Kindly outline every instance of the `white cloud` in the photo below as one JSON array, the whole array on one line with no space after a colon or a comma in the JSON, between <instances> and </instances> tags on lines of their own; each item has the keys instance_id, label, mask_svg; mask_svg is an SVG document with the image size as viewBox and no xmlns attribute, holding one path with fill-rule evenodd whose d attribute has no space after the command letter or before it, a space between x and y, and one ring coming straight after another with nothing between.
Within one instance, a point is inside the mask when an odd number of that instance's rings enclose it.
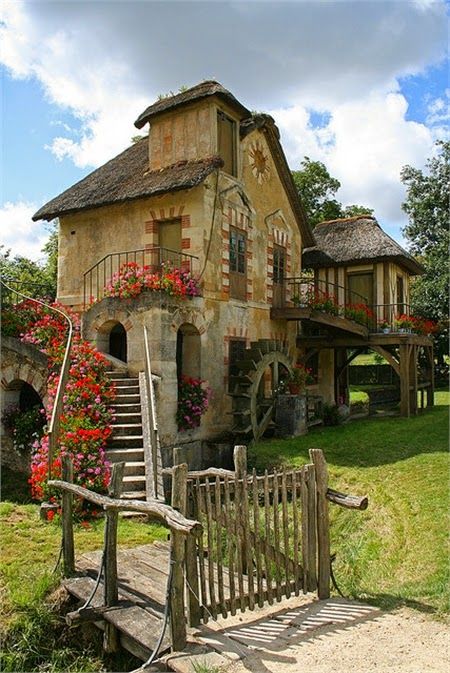
<instances>
[{"instance_id":1,"label":"white cloud","mask_svg":"<svg viewBox=\"0 0 450 673\"><path fill-rule=\"evenodd\" d=\"M3 43L2 60L14 77L35 77L40 81L51 101L71 111L81 121L81 138L56 138L49 146L58 158L70 157L77 166L98 165L127 145L134 132L133 120L159 93L195 83L204 78L217 77L251 108L266 109L279 105L286 107L295 104L317 109L327 109L366 97L369 91L396 91L398 76L420 72L428 65L444 57L446 46L445 3L441 0L432 3L422 0L413 3L394 0L383 2L216 2L60 2L4 0L0 37Z\"/></svg>"},{"instance_id":2,"label":"white cloud","mask_svg":"<svg viewBox=\"0 0 450 673\"><path fill-rule=\"evenodd\" d=\"M400 173L403 166L409 164L420 168L424 166L426 158L432 154L434 135L425 125L406 120L407 102L402 94L394 93L383 94L373 93L361 100L335 105L326 126L316 129L311 126L309 114L305 108L298 106L285 110L275 110L271 112L280 128L282 135L282 141L292 169L299 169L303 155L324 162L331 175L339 179L342 185L336 197L345 205L356 204L371 207L382 225L388 222L396 238L401 239L400 228L406 223L405 216L400 207L405 195L405 190L400 180Z\"/></svg>"},{"instance_id":3,"label":"white cloud","mask_svg":"<svg viewBox=\"0 0 450 673\"><path fill-rule=\"evenodd\" d=\"M0 226L1 238L0 243L4 246L3 251L11 249L11 254L14 258L17 255L27 257L35 261L39 261L44 259L42 249L49 237L48 224L36 223L31 220L32 216L36 211L38 207L36 204L22 201L14 202L6 202L0 210Z\"/></svg>"}]
</instances>

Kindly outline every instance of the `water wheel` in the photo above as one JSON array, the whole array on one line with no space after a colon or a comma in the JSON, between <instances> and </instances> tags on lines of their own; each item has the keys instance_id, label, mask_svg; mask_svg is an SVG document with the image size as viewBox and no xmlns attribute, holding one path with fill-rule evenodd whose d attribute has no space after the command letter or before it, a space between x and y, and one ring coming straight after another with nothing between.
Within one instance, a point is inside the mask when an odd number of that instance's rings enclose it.
<instances>
[{"instance_id":1,"label":"water wheel","mask_svg":"<svg viewBox=\"0 0 450 673\"><path fill-rule=\"evenodd\" d=\"M260 439L273 421L276 398L280 389L280 384L288 379L292 371L292 361L285 346L273 340L262 339L252 343L250 348L246 349L243 359L236 362L237 375L232 377L231 382L232 411L234 419L233 433L244 436L252 436L256 440Z\"/></svg>"}]
</instances>

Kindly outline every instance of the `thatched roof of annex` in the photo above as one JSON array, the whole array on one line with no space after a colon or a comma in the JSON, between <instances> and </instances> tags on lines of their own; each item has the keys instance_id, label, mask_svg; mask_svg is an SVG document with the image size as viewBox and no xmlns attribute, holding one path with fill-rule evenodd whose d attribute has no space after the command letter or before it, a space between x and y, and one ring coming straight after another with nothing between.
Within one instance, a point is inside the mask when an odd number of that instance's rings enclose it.
<instances>
[{"instance_id":1,"label":"thatched roof of annex","mask_svg":"<svg viewBox=\"0 0 450 673\"><path fill-rule=\"evenodd\" d=\"M316 242L315 246L303 250L302 263L304 267L314 268L333 267L345 265L354 265L384 261L394 261L414 275L422 274L425 269L406 251L395 241L383 231L375 218L369 215L362 215L353 217L322 222L316 225L313 234Z\"/></svg>"},{"instance_id":2,"label":"thatched roof of annex","mask_svg":"<svg viewBox=\"0 0 450 673\"><path fill-rule=\"evenodd\" d=\"M143 112L139 116L135 122L135 126L140 129L155 116L162 113L194 102L200 99L215 95L224 100L239 113L241 117L249 117L252 113L246 108L226 89L219 83L213 80L209 80L198 84L180 93L162 98L151 105Z\"/></svg>"},{"instance_id":3,"label":"thatched roof of annex","mask_svg":"<svg viewBox=\"0 0 450 673\"><path fill-rule=\"evenodd\" d=\"M195 187L202 183L211 172L224 164L219 156L195 161L183 161L156 171L148 171L148 138L145 137L40 208L33 216L34 221L44 219L49 221L61 215L102 206L116 204L141 198Z\"/></svg>"}]
</instances>

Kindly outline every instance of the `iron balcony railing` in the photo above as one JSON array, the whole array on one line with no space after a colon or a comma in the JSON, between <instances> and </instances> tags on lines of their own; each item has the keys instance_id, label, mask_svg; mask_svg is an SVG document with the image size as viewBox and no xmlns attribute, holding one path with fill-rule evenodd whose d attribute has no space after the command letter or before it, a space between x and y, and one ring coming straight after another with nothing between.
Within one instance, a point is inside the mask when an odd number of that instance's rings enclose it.
<instances>
[{"instance_id":1,"label":"iron balcony railing","mask_svg":"<svg viewBox=\"0 0 450 673\"><path fill-rule=\"evenodd\" d=\"M391 332L414 331L408 319L411 315L410 307L407 303L376 304L368 304L366 297L345 287L332 282L314 279L310 277L294 277L283 279L283 290L278 296L278 304L274 308L295 307L323 311L333 315L352 320L367 327L370 332ZM405 318L404 323L403 327L401 318Z\"/></svg>"},{"instance_id":2,"label":"iron balcony railing","mask_svg":"<svg viewBox=\"0 0 450 673\"><path fill-rule=\"evenodd\" d=\"M100 300L105 296L107 284L111 281L114 275L118 273L122 266L131 263L137 264L142 267L147 267L150 273L160 273L165 265L195 274L197 271L198 257L178 251L160 247L154 247L127 251L117 252L106 255L84 273L83 286L83 295L84 309L92 303Z\"/></svg>"}]
</instances>

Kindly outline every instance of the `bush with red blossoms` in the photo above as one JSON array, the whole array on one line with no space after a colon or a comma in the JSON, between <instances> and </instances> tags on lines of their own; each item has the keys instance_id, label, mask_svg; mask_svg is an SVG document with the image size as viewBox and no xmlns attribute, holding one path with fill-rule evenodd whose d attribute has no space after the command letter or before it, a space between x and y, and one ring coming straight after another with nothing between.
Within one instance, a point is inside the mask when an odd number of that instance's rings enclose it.
<instances>
[{"instance_id":1,"label":"bush with red blossoms","mask_svg":"<svg viewBox=\"0 0 450 673\"><path fill-rule=\"evenodd\" d=\"M161 291L171 296L184 297L200 296L200 290L197 279L189 272L178 268L167 262L161 264L160 270L155 272L148 266L141 266L134 262L128 262L121 265L119 271L115 273L105 288L105 296L128 298L136 297L145 290L154 291Z\"/></svg>"},{"instance_id":2,"label":"bush with red blossoms","mask_svg":"<svg viewBox=\"0 0 450 673\"><path fill-rule=\"evenodd\" d=\"M52 461L51 472L53 478L61 477L61 457L69 454L74 466L74 483L101 493L106 491L110 475L110 467L105 455L105 447L112 430L113 410L110 406L115 399L115 390L106 374L107 360L87 342L81 339L79 332L79 322L76 315L70 314L75 330L73 340L68 381L63 394L63 408L61 417L58 450ZM61 365L64 355L68 327L64 316L32 302L24 302L13 309L21 317L15 321L15 332L12 328L14 322L8 321L9 335L18 337L23 341L34 345L47 354L49 361L49 375L47 385L49 402L46 409L47 422L50 419L59 379ZM58 493L47 486L48 470L48 436L44 435L41 440L35 442L33 448L30 483L33 499L55 501ZM88 503L77 503L78 508L84 515L88 509ZM60 307L66 313L70 313L66 307Z\"/></svg>"}]
</instances>

